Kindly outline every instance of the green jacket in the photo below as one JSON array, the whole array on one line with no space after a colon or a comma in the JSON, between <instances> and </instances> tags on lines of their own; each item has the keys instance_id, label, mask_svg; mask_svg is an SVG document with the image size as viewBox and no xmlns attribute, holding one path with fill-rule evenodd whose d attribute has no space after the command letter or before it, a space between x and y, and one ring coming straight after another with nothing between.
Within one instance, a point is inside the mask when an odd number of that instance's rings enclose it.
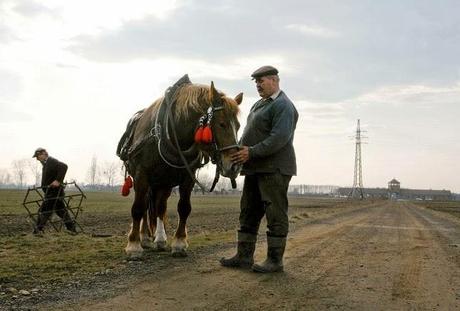
<instances>
[{"instance_id":1,"label":"green jacket","mask_svg":"<svg viewBox=\"0 0 460 311\"><path fill-rule=\"evenodd\" d=\"M269 99L261 99L254 104L247 119L247 124L243 132L240 144L245 146L249 146L249 160L243 165L242 174L245 175L259 173L271 173L278 172L284 175L296 175L296 159L293 145L294 133L298 117L298 113L294 105L282 90L275 100Z\"/></svg>"}]
</instances>

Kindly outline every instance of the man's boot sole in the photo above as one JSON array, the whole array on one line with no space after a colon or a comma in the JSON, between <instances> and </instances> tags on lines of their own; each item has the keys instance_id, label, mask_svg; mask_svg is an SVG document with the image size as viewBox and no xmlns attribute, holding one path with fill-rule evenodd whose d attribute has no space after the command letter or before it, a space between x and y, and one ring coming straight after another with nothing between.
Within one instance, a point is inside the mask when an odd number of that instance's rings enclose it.
<instances>
[{"instance_id":1,"label":"man's boot sole","mask_svg":"<svg viewBox=\"0 0 460 311\"><path fill-rule=\"evenodd\" d=\"M253 263L248 263L236 262L228 262L230 261L224 258L221 258L220 261L221 266L232 268L237 268L250 269L253 265Z\"/></svg>"},{"instance_id":2,"label":"man's boot sole","mask_svg":"<svg viewBox=\"0 0 460 311\"><path fill-rule=\"evenodd\" d=\"M282 272L284 271L284 267L282 266L277 267L274 269L268 269L262 266L255 264L252 266L252 270L255 272L260 273L269 273Z\"/></svg>"}]
</instances>

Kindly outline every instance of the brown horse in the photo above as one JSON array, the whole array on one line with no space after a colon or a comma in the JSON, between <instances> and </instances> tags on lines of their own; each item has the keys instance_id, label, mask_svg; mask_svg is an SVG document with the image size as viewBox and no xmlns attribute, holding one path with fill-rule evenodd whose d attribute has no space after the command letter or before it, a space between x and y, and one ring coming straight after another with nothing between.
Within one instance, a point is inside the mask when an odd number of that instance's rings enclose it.
<instances>
[{"instance_id":1,"label":"brown horse","mask_svg":"<svg viewBox=\"0 0 460 311\"><path fill-rule=\"evenodd\" d=\"M243 94L241 93L232 99L217 91L211 81L211 87L189 83L188 76L184 76L186 83L178 83L167 91L164 97L160 98L143 111L133 128L132 143L136 147L125 162L129 173L134 180L135 199L131 209L132 223L125 252L132 257L139 257L147 246L160 250L166 250L167 240L164 225L168 199L174 186L178 186L180 197L177 208L179 216L178 226L171 244L172 256L186 256L186 250L188 246L186 222L191 210L190 196L195 184L195 171L210 159L216 164L221 175L234 179L239 173L240 168L230 161L230 155L237 150L237 132L240 126L237 117ZM196 142L195 134L201 122L208 123L212 131L212 143Z\"/></svg>"}]
</instances>

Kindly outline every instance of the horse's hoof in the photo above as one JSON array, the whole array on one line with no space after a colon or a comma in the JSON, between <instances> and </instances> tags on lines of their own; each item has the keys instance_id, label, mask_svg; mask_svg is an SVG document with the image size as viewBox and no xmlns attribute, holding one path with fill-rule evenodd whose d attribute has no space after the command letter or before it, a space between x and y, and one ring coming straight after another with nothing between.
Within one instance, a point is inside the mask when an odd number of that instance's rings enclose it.
<instances>
[{"instance_id":1,"label":"horse's hoof","mask_svg":"<svg viewBox=\"0 0 460 311\"><path fill-rule=\"evenodd\" d=\"M140 243L137 243L133 244L129 244L125 249L126 255L127 253L128 258L136 259L141 257L143 252L143 248L141 247Z\"/></svg>"},{"instance_id":2,"label":"horse's hoof","mask_svg":"<svg viewBox=\"0 0 460 311\"><path fill-rule=\"evenodd\" d=\"M172 257L178 258L187 257L188 255L185 249L182 249L178 250L173 250L172 253Z\"/></svg>"},{"instance_id":3,"label":"horse's hoof","mask_svg":"<svg viewBox=\"0 0 460 311\"><path fill-rule=\"evenodd\" d=\"M150 249L155 247L155 246L151 240L145 240L141 242L141 244L142 248L146 249Z\"/></svg>"},{"instance_id":4,"label":"horse's hoof","mask_svg":"<svg viewBox=\"0 0 460 311\"><path fill-rule=\"evenodd\" d=\"M135 257L128 255L127 254L126 261L129 262L142 262L143 260L142 256L141 255L137 256L133 256Z\"/></svg>"},{"instance_id":5,"label":"horse's hoof","mask_svg":"<svg viewBox=\"0 0 460 311\"><path fill-rule=\"evenodd\" d=\"M153 250L158 251L166 251L168 248L167 242L165 241L157 241L159 242L154 242L153 245Z\"/></svg>"},{"instance_id":6,"label":"horse's hoof","mask_svg":"<svg viewBox=\"0 0 460 311\"><path fill-rule=\"evenodd\" d=\"M137 260L141 258L143 253L144 252L140 252L138 251L136 252L130 252L128 253L127 251L127 256L129 260Z\"/></svg>"}]
</instances>

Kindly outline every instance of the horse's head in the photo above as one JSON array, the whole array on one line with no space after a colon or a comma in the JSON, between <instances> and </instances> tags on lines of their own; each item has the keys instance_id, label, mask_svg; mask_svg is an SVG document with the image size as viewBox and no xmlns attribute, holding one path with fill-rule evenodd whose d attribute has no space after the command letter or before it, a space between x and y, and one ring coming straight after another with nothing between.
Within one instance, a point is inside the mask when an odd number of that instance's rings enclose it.
<instances>
[{"instance_id":1,"label":"horse's head","mask_svg":"<svg viewBox=\"0 0 460 311\"><path fill-rule=\"evenodd\" d=\"M241 166L233 163L229 157L238 150L238 140L237 135L240 125L237 118L239 111L238 105L242 102L243 94L239 94L233 99L226 96L218 92L215 88L212 81L209 91L209 99L211 104L208 110L207 118L210 119L209 125L211 130L212 136L211 144L207 144L202 145L205 152L209 153L213 161L220 169L221 175L231 178L236 178L241 170Z\"/></svg>"}]
</instances>

